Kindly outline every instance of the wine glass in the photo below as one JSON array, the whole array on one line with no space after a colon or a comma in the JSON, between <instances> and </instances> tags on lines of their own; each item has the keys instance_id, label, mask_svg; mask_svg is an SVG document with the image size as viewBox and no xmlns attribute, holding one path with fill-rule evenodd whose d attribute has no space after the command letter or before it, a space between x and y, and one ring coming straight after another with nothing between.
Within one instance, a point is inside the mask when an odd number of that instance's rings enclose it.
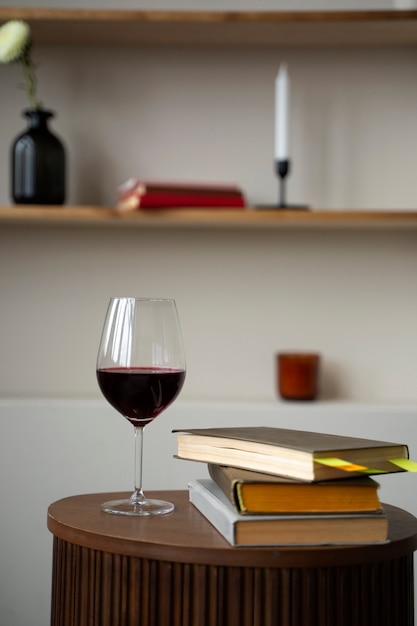
<instances>
[{"instance_id":1,"label":"wine glass","mask_svg":"<svg viewBox=\"0 0 417 626\"><path fill-rule=\"evenodd\" d=\"M174 509L174 504L160 500L150 500L144 496L142 485L143 429L176 399L182 388L186 375L185 356L175 300L169 299L123 297L115 297L110 299L103 330L97 360L97 378L100 389L107 401L134 426L135 440L135 478L134 491L129 499L106 502L101 505L101 509L108 513L124 515L151 515L168 513Z\"/></svg>"}]
</instances>

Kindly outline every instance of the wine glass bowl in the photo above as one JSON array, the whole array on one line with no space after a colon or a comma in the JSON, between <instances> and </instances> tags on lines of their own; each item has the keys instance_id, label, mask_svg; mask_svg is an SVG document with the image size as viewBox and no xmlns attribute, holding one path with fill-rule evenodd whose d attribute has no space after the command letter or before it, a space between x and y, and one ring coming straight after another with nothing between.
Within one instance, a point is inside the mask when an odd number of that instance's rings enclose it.
<instances>
[{"instance_id":1,"label":"wine glass bowl","mask_svg":"<svg viewBox=\"0 0 417 626\"><path fill-rule=\"evenodd\" d=\"M186 376L185 357L180 326L175 301L171 299L117 297L110 300L103 328L97 360L97 379L102 394L111 405L133 425L135 436L135 482L134 491L129 499L119 500L103 503L101 507L104 512L122 515L153 515L167 513L173 510L174 505L168 502L148 499L142 491L143 429L175 400L182 388Z\"/></svg>"}]
</instances>

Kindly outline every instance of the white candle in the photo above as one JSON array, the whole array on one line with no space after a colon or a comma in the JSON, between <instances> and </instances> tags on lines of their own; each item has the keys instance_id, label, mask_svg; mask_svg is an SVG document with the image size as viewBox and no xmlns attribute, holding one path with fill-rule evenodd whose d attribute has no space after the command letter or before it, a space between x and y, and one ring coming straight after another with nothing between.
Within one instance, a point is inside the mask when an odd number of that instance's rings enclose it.
<instances>
[{"instance_id":1,"label":"white candle","mask_svg":"<svg viewBox=\"0 0 417 626\"><path fill-rule=\"evenodd\" d=\"M288 159L288 124L289 102L289 79L286 64L281 64L275 82L275 160L284 160Z\"/></svg>"}]
</instances>

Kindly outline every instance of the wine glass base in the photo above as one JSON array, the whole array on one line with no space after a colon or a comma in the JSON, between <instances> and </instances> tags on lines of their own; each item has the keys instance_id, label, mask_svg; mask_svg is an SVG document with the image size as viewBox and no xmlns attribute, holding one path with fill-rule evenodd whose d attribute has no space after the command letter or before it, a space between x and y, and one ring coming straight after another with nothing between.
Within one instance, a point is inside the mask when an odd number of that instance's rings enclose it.
<instances>
[{"instance_id":1,"label":"wine glass base","mask_svg":"<svg viewBox=\"0 0 417 626\"><path fill-rule=\"evenodd\" d=\"M166 501L145 498L144 500L139 503L133 503L130 499L116 500L106 502L101 505L101 510L109 514L131 516L144 516L159 515L169 513L175 509L174 504Z\"/></svg>"}]
</instances>

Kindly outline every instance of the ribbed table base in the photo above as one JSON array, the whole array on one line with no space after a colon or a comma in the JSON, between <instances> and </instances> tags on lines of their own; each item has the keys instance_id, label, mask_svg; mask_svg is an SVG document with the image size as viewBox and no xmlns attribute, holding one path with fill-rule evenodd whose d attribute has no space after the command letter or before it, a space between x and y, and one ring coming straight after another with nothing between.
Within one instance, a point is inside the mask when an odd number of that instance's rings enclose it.
<instances>
[{"instance_id":1,"label":"ribbed table base","mask_svg":"<svg viewBox=\"0 0 417 626\"><path fill-rule=\"evenodd\" d=\"M54 537L51 626L412 626L414 622L413 613L413 568L412 555L385 561L344 566L296 568L243 567L191 564L147 559L115 554L82 547Z\"/></svg>"}]
</instances>

